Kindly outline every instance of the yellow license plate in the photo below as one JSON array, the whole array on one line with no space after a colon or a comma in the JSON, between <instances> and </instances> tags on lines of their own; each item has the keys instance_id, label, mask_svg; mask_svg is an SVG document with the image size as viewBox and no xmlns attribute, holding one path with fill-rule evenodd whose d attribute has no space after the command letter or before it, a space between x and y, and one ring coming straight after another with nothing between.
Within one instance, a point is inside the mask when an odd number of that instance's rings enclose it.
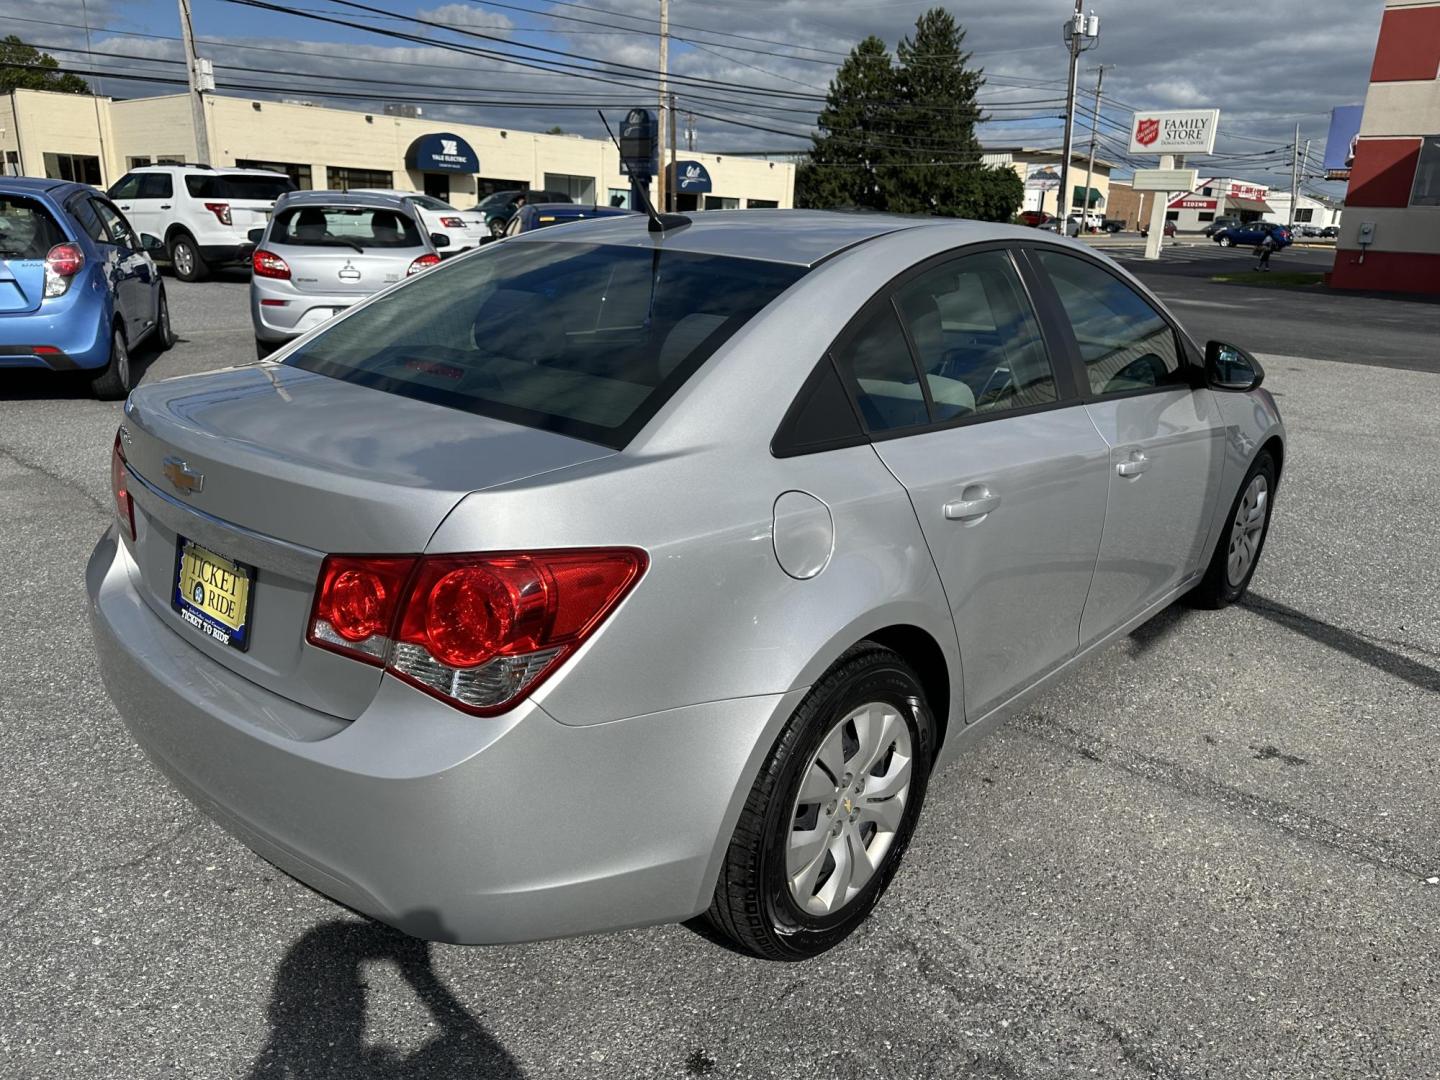
<instances>
[{"instance_id":1,"label":"yellow license plate","mask_svg":"<svg viewBox=\"0 0 1440 1080\"><path fill-rule=\"evenodd\" d=\"M250 607L254 573L252 568L235 562L182 537L177 544L176 574L172 605L185 622L218 642L243 650L248 649Z\"/></svg>"}]
</instances>

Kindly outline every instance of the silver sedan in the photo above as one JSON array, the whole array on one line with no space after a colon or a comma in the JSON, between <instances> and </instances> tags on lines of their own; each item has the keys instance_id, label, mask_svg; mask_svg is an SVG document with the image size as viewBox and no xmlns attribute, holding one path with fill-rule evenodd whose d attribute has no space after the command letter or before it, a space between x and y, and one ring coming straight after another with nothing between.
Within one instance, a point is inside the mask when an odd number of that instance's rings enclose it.
<instances>
[{"instance_id":1,"label":"silver sedan","mask_svg":"<svg viewBox=\"0 0 1440 1080\"><path fill-rule=\"evenodd\" d=\"M1261 553L1286 452L1280 417L1255 359L1229 343L1200 347L1142 284L1085 246L1023 228L877 216L712 212L651 227L638 215L531 233L451 261L357 306L267 363L144 386L130 397L112 455L116 519L87 568L94 628L106 685L133 734L180 789L266 859L340 902L425 938L472 943L511 942L693 918L758 956L795 960L835 946L868 915L896 871L921 812L928 781L1028 698L1179 598L1218 608L1244 593Z\"/></svg>"}]
</instances>

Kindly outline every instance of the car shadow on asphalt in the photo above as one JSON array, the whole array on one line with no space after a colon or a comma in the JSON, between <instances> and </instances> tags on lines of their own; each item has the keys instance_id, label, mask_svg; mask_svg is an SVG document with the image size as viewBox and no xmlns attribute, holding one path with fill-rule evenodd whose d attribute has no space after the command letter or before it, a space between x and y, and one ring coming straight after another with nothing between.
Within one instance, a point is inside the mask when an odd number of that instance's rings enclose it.
<instances>
[{"instance_id":1,"label":"car shadow on asphalt","mask_svg":"<svg viewBox=\"0 0 1440 1080\"><path fill-rule=\"evenodd\" d=\"M519 1065L434 972L430 943L376 923L339 919L311 929L288 950L277 972L269 1009L270 1037L247 1075L248 1080L415 1080L426 1078L464 1077L470 1080L523 1080L524 1074ZM367 967L384 961L393 964L428 1013L430 1038L418 1050L404 1051L367 1039Z\"/></svg>"}]
</instances>

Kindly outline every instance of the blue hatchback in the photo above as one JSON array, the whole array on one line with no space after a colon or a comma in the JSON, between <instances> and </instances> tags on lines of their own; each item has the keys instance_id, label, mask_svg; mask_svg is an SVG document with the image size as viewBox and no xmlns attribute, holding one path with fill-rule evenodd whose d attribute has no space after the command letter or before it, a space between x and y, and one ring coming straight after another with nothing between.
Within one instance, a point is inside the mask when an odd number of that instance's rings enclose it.
<instances>
[{"instance_id":1,"label":"blue hatchback","mask_svg":"<svg viewBox=\"0 0 1440 1080\"><path fill-rule=\"evenodd\" d=\"M40 368L60 372L87 372L95 395L105 399L123 398L132 386L131 352L143 342L161 351L174 342L166 298L158 270L131 226L106 195L86 185L48 179L0 177L0 368Z\"/></svg>"}]
</instances>

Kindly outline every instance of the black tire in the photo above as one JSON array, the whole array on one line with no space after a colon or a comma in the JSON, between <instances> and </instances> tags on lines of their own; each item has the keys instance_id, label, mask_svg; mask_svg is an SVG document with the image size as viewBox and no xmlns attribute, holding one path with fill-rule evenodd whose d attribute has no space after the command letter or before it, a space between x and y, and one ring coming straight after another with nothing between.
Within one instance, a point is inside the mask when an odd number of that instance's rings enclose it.
<instances>
[{"instance_id":1,"label":"black tire","mask_svg":"<svg viewBox=\"0 0 1440 1080\"><path fill-rule=\"evenodd\" d=\"M119 400L125 398L133 387L129 351L122 331L118 325L112 329L112 344L111 353L106 366L91 379L91 390L95 397L101 400Z\"/></svg>"},{"instance_id":2,"label":"black tire","mask_svg":"<svg viewBox=\"0 0 1440 1080\"><path fill-rule=\"evenodd\" d=\"M209 268L200 252L195 240L187 233L179 232L171 240L169 246L169 255L172 271L177 279L187 282L196 282L205 280L209 274Z\"/></svg>"},{"instance_id":3,"label":"black tire","mask_svg":"<svg viewBox=\"0 0 1440 1080\"><path fill-rule=\"evenodd\" d=\"M497 217L491 219L488 224L489 232L493 238L499 239L504 237L508 223L506 220Z\"/></svg>"},{"instance_id":4,"label":"black tire","mask_svg":"<svg viewBox=\"0 0 1440 1080\"><path fill-rule=\"evenodd\" d=\"M1191 593L1189 599L1195 606L1215 610L1237 602L1246 592L1261 558L1273 511L1278 474L1274 459L1267 450L1258 455L1241 484L1226 518L1210 564L1202 581ZM1262 524L1253 545L1253 553L1243 574L1238 581L1232 580L1230 564L1238 520L1249 489L1257 477L1263 477L1265 482L1265 503Z\"/></svg>"},{"instance_id":5,"label":"black tire","mask_svg":"<svg viewBox=\"0 0 1440 1080\"><path fill-rule=\"evenodd\" d=\"M166 293L162 283L159 295L156 325L150 336L150 341L153 351L158 354L171 348L177 340L171 320Z\"/></svg>"},{"instance_id":6,"label":"black tire","mask_svg":"<svg viewBox=\"0 0 1440 1080\"><path fill-rule=\"evenodd\" d=\"M901 861L922 807L935 747L935 723L918 676L899 655L868 640L850 649L813 687L780 734L747 799L722 865L710 908L704 917L709 929L740 950L765 959L794 962L816 956L838 944L860 925L880 898ZM816 916L804 911L791 894L786 865L787 844L796 824L794 813L802 782L825 738L853 711L871 702L893 706L906 725L912 750L909 785L900 822L878 868L853 898L829 915ZM893 754L882 754L874 769L895 761Z\"/></svg>"},{"instance_id":7,"label":"black tire","mask_svg":"<svg viewBox=\"0 0 1440 1080\"><path fill-rule=\"evenodd\" d=\"M267 342L257 338L255 343L257 359L264 359L268 357L280 347L280 343Z\"/></svg>"}]
</instances>

